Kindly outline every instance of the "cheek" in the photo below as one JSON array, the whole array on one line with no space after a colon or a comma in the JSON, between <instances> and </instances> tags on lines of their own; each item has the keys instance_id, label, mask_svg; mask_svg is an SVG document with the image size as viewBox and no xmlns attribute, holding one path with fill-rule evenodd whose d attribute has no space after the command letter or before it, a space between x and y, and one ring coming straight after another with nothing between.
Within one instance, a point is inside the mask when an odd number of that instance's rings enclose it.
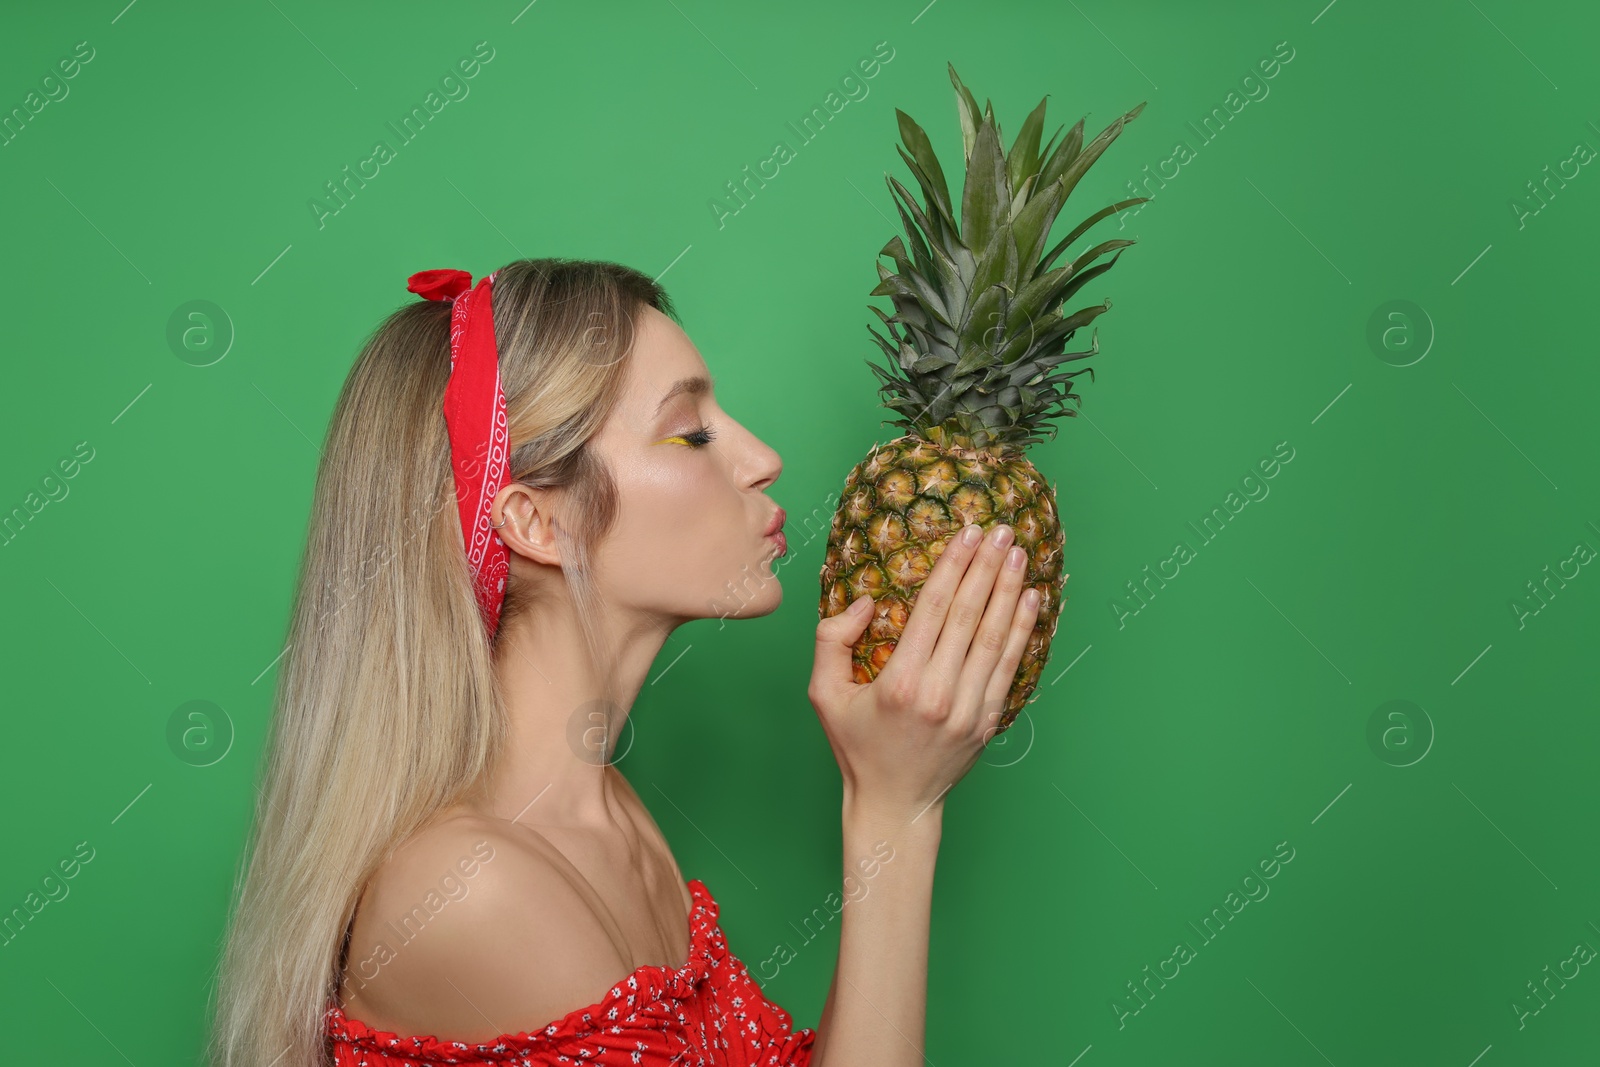
<instances>
[{"instance_id":1,"label":"cheek","mask_svg":"<svg viewBox=\"0 0 1600 1067\"><path fill-rule=\"evenodd\" d=\"M610 543L609 571L621 582L640 590L640 583L663 589L694 587L719 591L752 556L751 520L737 491L727 483L725 476L709 464L664 465L638 470L626 484L619 484L619 515Z\"/></svg>"},{"instance_id":2,"label":"cheek","mask_svg":"<svg viewBox=\"0 0 1600 1067\"><path fill-rule=\"evenodd\" d=\"M737 496L721 473L708 464L664 464L640 469L627 485L619 485L620 513L633 534L684 540L703 537L712 530L726 527L730 512L739 507Z\"/></svg>"}]
</instances>

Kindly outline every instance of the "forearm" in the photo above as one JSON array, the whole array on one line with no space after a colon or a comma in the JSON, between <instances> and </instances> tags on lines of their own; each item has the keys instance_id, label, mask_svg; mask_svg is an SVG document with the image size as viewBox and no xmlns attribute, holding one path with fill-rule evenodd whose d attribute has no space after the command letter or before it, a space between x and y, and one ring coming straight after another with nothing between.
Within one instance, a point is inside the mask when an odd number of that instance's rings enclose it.
<instances>
[{"instance_id":1,"label":"forearm","mask_svg":"<svg viewBox=\"0 0 1600 1067\"><path fill-rule=\"evenodd\" d=\"M847 795L843 813L844 872L847 880L864 885L864 894L847 901L842 911L839 956L812 1052L811 1067L921 1067L924 1061L929 936L933 879L942 825L942 802L914 817L859 802ZM878 863L870 880L863 878L860 860Z\"/></svg>"}]
</instances>

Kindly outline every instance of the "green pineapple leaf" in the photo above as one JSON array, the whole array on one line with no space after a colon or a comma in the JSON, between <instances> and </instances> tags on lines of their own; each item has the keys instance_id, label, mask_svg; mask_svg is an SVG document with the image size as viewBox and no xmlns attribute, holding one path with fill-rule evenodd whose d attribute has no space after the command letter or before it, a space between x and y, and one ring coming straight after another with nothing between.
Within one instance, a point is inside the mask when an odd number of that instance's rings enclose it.
<instances>
[{"instance_id":1,"label":"green pineapple leaf","mask_svg":"<svg viewBox=\"0 0 1600 1067\"><path fill-rule=\"evenodd\" d=\"M981 121L978 107L972 94L960 80L952 64L947 64L950 78L957 94L957 106L963 138L963 159L970 159L976 135L976 130Z\"/></svg>"},{"instance_id":2,"label":"green pineapple leaf","mask_svg":"<svg viewBox=\"0 0 1600 1067\"><path fill-rule=\"evenodd\" d=\"M1007 293L1014 292L1020 285L1022 264L1017 243L1015 230L1009 226L1004 226L1000 232L1004 235L1003 247L1005 255L1003 266L1004 287Z\"/></svg>"},{"instance_id":3,"label":"green pineapple leaf","mask_svg":"<svg viewBox=\"0 0 1600 1067\"><path fill-rule=\"evenodd\" d=\"M1012 203L1008 218L1009 223L1014 224L1020 213L1031 201L1034 193L1037 174L1030 174L1023 179L1020 188L1013 190Z\"/></svg>"},{"instance_id":4,"label":"green pineapple leaf","mask_svg":"<svg viewBox=\"0 0 1600 1067\"><path fill-rule=\"evenodd\" d=\"M1113 267L1123 252L1120 247L1110 260L1077 273L1062 291L1060 298L1063 302L1070 299L1084 284ZM1122 244L1131 244L1135 242L1122 242Z\"/></svg>"},{"instance_id":5,"label":"green pineapple leaf","mask_svg":"<svg viewBox=\"0 0 1600 1067\"><path fill-rule=\"evenodd\" d=\"M960 237L967 246L975 251L985 248L996 231L1009 215L1010 197L996 129L992 121L987 118L979 128L968 165L964 184L960 224Z\"/></svg>"},{"instance_id":6,"label":"green pineapple leaf","mask_svg":"<svg viewBox=\"0 0 1600 1067\"><path fill-rule=\"evenodd\" d=\"M896 235L879 254L889 254L895 259L901 273L895 274L878 264L881 282L869 295L889 295L896 298L896 304L899 308L903 299L909 306L896 318L901 321L909 321L903 312L914 308L927 316L917 316L914 325L919 323L935 337L940 333L932 324L937 323L944 326L953 333L949 314L937 290L911 264L904 254L903 244ZM904 281L909 281L910 288L905 288Z\"/></svg>"},{"instance_id":7,"label":"green pineapple leaf","mask_svg":"<svg viewBox=\"0 0 1600 1067\"><path fill-rule=\"evenodd\" d=\"M1044 273L1067 247L1096 223L1112 214L1137 204L1144 203L1152 198L1146 197L1138 197L1114 203L1098 211L1076 227L1040 261L1035 275Z\"/></svg>"},{"instance_id":8,"label":"green pineapple leaf","mask_svg":"<svg viewBox=\"0 0 1600 1067\"><path fill-rule=\"evenodd\" d=\"M1011 384L1033 383L1029 380L1037 374L1042 382L1044 370L1053 365L1054 356L1030 356L1029 353L1041 353L1069 339L1075 331L1110 309L1111 303L1108 298L1103 304L1086 307L1069 316L1051 314L1044 330L1040 329L1037 320L1030 318L1024 324L1026 329L1019 328L1001 356L1002 363L1016 363L1020 369L1012 371Z\"/></svg>"},{"instance_id":9,"label":"green pineapple leaf","mask_svg":"<svg viewBox=\"0 0 1600 1067\"><path fill-rule=\"evenodd\" d=\"M1085 116L1076 122L1064 140L1058 145L1043 166L1041 173L1045 181L1053 181L1076 157L1081 149Z\"/></svg>"},{"instance_id":10,"label":"green pineapple leaf","mask_svg":"<svg viewBox=\"0 0 1600 1067\"><path fill-rule=\"evenodd\" d=\"M909 233L912 238L912 250L908 252L905 241L898 233L892 237L879 252L879 256L888 255L895 259L897 266L903 263L910 265L914 263L916 269L926 277L936 276L936 271L926 246L918 239L918 235L913 231Z\"/></svg>"},{"instance_id":11,"label":"green pineapple leaf","mask_svg":"<svg viewBox=\"0 0 1600 1067\"><path fill-rule=\"evenodd\" d=\"M957 264L949 258L943 239L946 232L934 220L938 218L937 214L931 219L923 211L906 188L890 175L886 177L892 191L904 199L905 206L921 231L912 230L908 225L908 232L916 233L925 232L929 235L930 253L935 259L941 279L961 276ZM948 291L952 289L951 283L945 280L944 287Z\"/></svg>"},{"instance_id":12,"label":"green pineapple leaf","mask_svg":"<svg viewBox=\"0 0 1600 1067\"><path fill-rule=\"evenodd\" d=\"M1013 221L1011 227L1015 235L1020 261L1028 265L1029 276L1033 276L1040 253L1064 201L1066 193L1063 183L1058 179L1029 201Z\"/></svg>"},{"instance_id":13,"label":"green pineapple leaf","mask_svg":"<svg viewBox=\"0 0 1600 1067\"><path fill-rule=\"evenodd\" d=\"M1042 166L1044 161L1051 157L1056 137L1060 136L1061 130L1066 127L1063 126L1058 128L1049 141L1041 151L1039 158Z\"/></svg>"},{"instance_id":14,"label":"green pineapple leaf","mask_svg":"<svg viewBox=\"0 0 1600 1067\"><path fill-rule=\"evenodd\" d=\"M950 217L952 210L950 196L944 173L925 131L906 113L897 108L896 112L900 133L906 147L900 153L917 179L930 203L935 203L946 217Z\"/></svg>"},{"instance_id":15,"label":"green pineapple leaf","mask_svg":"<svg viewBox=\"0 0 1600 1067\"><path fill-rule=\"evenodd\" d=\"M1116 138L1128 122L1136 118L1147 104L1142 102L1109 125L1088 145L1063 166L1058 174L1053 174L1046 168L1046 178L1062 177L1067 194L1071 193L1080 178Z\"/></svg>"},{"instance_id":16,"label":"green pineapple leaf","mask_svg":"<svg viewBox=\"0 0 1600 1067\"><path fill-rule=\"evenodd\" d=\"M1018 305L1029 316L1037 315L1041 310L1053 312L1069 295L1068 285L1077 274L1105 252L1137 243L1132 240L1111 240L1094 247L1076 259L1031 280L1023 287L1017 301Z\"/></svg>"},{"instance_id":17,"label":"green pineapple leaf","mask_svg":"<svg viewBox=\"0 0 1600 1067\"><path fill-rule=\"evenodd\" d=\"M1019 190L1026 178L1037 173L1040 165L1038 151L1042 125L1048 94L1028 117L1011 148L1006 160L1006 165L1008 180L1013 191Z\"/></svg>"}]
</instances>

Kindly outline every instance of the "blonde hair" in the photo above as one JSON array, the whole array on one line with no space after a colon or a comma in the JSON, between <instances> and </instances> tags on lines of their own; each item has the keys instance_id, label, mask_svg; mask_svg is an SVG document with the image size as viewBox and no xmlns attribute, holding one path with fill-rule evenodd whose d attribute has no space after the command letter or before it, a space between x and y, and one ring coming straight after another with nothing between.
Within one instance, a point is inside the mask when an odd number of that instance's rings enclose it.
<instances>
[{"instance_id":1,"label":"blonde hair","mask_svg":"<svg viewBox=\"0 0 1600 1067\"><path fill-rule=\"evenodd\" d=\"M330 1062L324 1032L326 1010L336 993L344 941L361 889L394 848L440 810L480 792L502 749L506 723L493 669L494 652L473 594L457 510L442 398L449 371L449 303L417 299L392 312L367 340L343 387L327 431L277 686L252 831L237 873L209 1037L208 1060L219 1067L322 1067ZM493 283L493 308L511 448L510 479L551 489L562 504L557 529L566 587L597 663L606 657L594 626L597 593L587 564L617 516L616 483L589 445L615 408L645 306L677 317L667 293L647 275L610 262L548 259L517 260L501 268ZM544 592L509 580L498 636Z\"/></svg>"}]
</instances>

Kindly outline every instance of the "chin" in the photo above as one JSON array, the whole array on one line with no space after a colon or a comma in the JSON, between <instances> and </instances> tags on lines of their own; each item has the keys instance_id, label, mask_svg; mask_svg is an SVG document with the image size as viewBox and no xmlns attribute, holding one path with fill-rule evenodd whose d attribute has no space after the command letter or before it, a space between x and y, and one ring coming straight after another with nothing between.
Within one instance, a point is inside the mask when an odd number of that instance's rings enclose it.
<instances>
[{"instance_id":1,"label":"chin","mask_svg":"<svg viewBox=\"0 0 1600 1067\"><path fill-rule=\"evenodd\" d=\"M765 598L767 602L759 614L766 615L775 612L781 605L783 597L781 585L775 575L771 580L770 595Z\"/></svg>"},{"instance_id":2,"label":"chin","mask_svg":"<svg viewBox=\"0 0 1600 1067\"><path fill-rule=\"evenodd\" d=\"M738 576L729 578L720 597L716 599L712 617L747 619L768 615L776 611L782 602L783 592L779 578L770 569L771 561L762 561L751 567L746 567Z\"/></svg>"}]
</instances>

